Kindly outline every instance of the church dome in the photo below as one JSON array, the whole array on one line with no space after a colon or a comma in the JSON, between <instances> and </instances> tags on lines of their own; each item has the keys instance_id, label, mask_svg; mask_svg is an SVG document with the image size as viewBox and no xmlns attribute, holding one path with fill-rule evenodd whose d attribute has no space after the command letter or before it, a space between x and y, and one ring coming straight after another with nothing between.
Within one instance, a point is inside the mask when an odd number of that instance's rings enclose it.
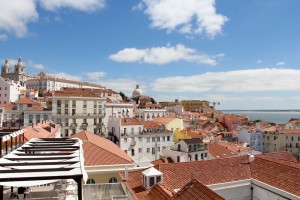
<instances>
[{"instance_id":1,"label":"church dome","mask_svg":"<svg viewBox=\"0 0 300 200\"><path fill-rule=\"evenodd\" d=\"M17 66L19 67L23 67L22 59L21 56L18 60Z\"/></svg>"},{"instance_id":2,"label":"church dome","mask_svg":"<svg viewBox=\"0 0 300 200\"><path fill-rule=\"evenodd\" d=\"M7 59L6 61L5 59L5 63L3 67L8 68L10 67Z\"/></svg>"},{"instance_id":3,"label":"church dome","mask_svg":"<svg viewBox=\"0 0 300 200\"><path fill-rule=\"evenodd\" d=\"M142 91L139 87L139 85L136 85L136 87L133 92L132 94L132 98L139 97L142 95Z\"/></svg>"}]
</instances>

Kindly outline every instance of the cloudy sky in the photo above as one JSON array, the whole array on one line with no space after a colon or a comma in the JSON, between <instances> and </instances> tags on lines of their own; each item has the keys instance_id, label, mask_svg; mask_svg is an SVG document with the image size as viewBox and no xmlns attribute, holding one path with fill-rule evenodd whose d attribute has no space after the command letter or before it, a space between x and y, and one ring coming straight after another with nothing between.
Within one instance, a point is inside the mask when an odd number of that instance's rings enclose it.
<instances>
[{"instance_id":1,"label":"cloudy sky","mask_svg":"<svg viewBox=\"0 0 300 200\"><path fill-rule=\"evenodd\" d=\"M0 64L3 65L5 59L9 59L12 66L21 55L26 65L26 71L31 74L42 71L52 75L78 80L95 82L119 92L125 92L129 97L136 84L140 84L144 92L159 101L171 101L175 99L203 99L222 103L216 108L223 109L300 109L300 45L299 0L185 0L28 0L0 0Z\"/></svg>"}]
</instances>

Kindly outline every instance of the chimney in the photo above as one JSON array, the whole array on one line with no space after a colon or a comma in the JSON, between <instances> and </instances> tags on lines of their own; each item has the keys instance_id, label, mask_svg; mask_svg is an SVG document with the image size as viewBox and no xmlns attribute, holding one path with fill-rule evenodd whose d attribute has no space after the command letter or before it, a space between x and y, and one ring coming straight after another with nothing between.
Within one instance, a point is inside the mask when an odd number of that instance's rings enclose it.
<instances>
[{"instance_id":1,"label":"chimney","mask_svg":"<svg viewBox=\"0 0 300 200\"><path fill-rule=\"evenodd\" d=\"M127 182L128 178L128 167L126 165L125 170L125 179Z\"/></svg>"},{"instance_id":2,"label":"chimney","mask_svg":"<svg viewBox=\"0 0 300 200\"><path fill-rule=\"evenodd\" d=\"M253 162L255 158L254 155L249 155L249 163Z\"/></svg>"}]
</instances>

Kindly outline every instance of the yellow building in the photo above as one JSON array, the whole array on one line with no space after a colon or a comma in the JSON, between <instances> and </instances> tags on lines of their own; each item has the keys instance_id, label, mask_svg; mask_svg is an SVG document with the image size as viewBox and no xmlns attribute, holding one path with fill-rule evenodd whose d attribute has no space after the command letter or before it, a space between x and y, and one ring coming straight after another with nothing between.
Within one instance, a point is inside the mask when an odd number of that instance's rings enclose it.
<instances>
[{"instance_id":1,"label":"yellow building","mask_svg":"<svg viewBox=\"0 0 300 200\"><path fill-rule=\"evenodd\" d=\"M204 100L182 100L180 103L183 107L185 111L198 111L202 109L204 107L209 106L209 102Z\"/></svg>"},{"instance_id":2,"label":"yellow building","mask_svg":"<svg viewBox=\"0 0 300 200\"><path fill-rule=\"evenodd\" d=\"M183 100L179 102L177 99L173 102L160 102L159 104L164 107L173 107L179 105L183 106L184 110L187 111L199 111L204 108L209 106L209 102L204 100Z\"/></svg>"},{"instance_id":3,"label":"yellow building","mask_svg":"<svg viewBox=\"0 0 300 200\"><path fill-rule=\"evenodd\" d=\"M173 134L176 129L183 130L184 128L183 124L183 120L179 118L171 117L156 117L152 119L154 120L153 121L163 126L168 130L173 132Z\"/></svg>"}]
</instances>

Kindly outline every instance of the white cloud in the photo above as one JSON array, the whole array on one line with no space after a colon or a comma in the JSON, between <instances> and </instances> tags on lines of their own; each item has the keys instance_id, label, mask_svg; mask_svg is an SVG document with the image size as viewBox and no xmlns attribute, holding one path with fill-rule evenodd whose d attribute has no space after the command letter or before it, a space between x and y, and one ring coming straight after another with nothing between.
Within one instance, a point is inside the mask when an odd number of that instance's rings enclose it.
<instances>
[{"instance_id":1,"label":"white cloud","mask_svg":"<svg viewBox=\"0 0 300 200\"><path fill-rule=\"evenodd\" d=\"M174 47L170 46L158 47L146 48L148 49L126 48L121 50L115 54L109 56L110 59L119 62L135 62L155 64L166 64L171 62L182 61L192 62L196 62L204 64L213 65L213 66L217 64L217 62L214 56L210 56L202 53L198 53L196 49L188 48L181 44L178 44Z\"/></svg>"},{"instance_id":2,"label":"white cloud","mask_svg":"<svg viewBox=\"0 0 300 200\"><path fill-rule=\"evenodd\" d=\"M14 33L17 37L23 37L27 35L28 34L27 25L29 22L33 22L37 20L38 18L38 14L36 8L35 0L8 0L10 1L1 0L0 3L0 7L2 8L0 14L0 30Z\"/></svg>"},{"instance_id":3,"label":"white cloud","mask_svg":"<svg viewBox=\"0 0 300 200\"><path fill-rule=\"evenodd\" d=\"M47 10L54 11L56 11L62 8L69 8L81 11L88 12L92 12L105 7L105 0L40 0L40 3L43 8Z\"/></svg>"},{"instance_id":4,"label":"white cloud","mask_svg":"<svg viewBox=\"0 0 300 200\"><path fill-rule=\"evenodd\" d=\"M256 63L258 64L262 64L264 62L261 60L257 60Z\"/></svg>"},{"instance_id":5,"label":"white cloud","mask_svg":"<svg viewBox=\"0 0 300 200\"><path fill-rule=\"evenodd\" d=\"M282 66L286 64L285 62L281 61L282 62L279 62L275 65L279 66Z\"/></svg>"},{"instance_id":6,"label":"white cloud","mask_svg":"<svg viewBox=\"0 0 300 200\"><path fill-rule=\"evenodd\" d=\"M153 81L152 85L153 91L166 92L184 92L193 93L213 91L226 92L251 92L274 91L296 91L300 90L300 70L292 69L271 69L268 68L264 69L242 70L223 72L209 72L202 74L190 76L179 76L171 77L159 78Z\"/></svg>"},{"instance_id":7,"label":"white cloud","mask_svg":"<svg viewBox=\"0 0 300 200\"><path fill-rule=\"evenodd\" d=\"M132 92L135 88L138 81L133 79L127 78L120 78L118 79L114 79L102 80L100 84L103 86L107 88L110 88L117 92L121 92L120 91L124 93L129 97L131 97L132 93ZM141 87L144 93L145 93L146 89L147 88L143 85L139 86Z\"/></svg>"},{"instance_id":8,"label":"white cloud","mask_svg":"<svg viewBox=\"0 0 300 200\"><path fill-rule=\"evenodd\" d=\"M64 79L78 81L82 81L82 77L80 76L75 75L67 74L63 72L60 72L56 73L51 73L47 75L52 76L59 78L63 78Z\"/></svg>"},{"instance_id":9,"label":"white cloud","mask_svg":"<svg viewBox=\"0 0 300 200\"><path fill-rule=\"evenodd\" d=\"M36 69L43 70L47 68L43 65L41 64L34 64L32 67Z\"/></svg>"},{"instance_id":10,"label":"white cloud","mask_svg":"<svg viewBox=\"0 0 300 200\"><path fill-rule=\"evenodd\" d=\"M52 11L56 11L62 8L68 8L85 12L90 12L95 11L104 7L105 7L105 0L0 0L0 8L2 8L0 14L0 32L12 33L18 37L24 37L28 35L28 27L27 27L29 23L37 21L39 19L39 15L37 9L37 3L40 3L41 7L47 10ZM4 41L8 39L6 34L0 34L0 41ZM56 17L55 16L54 20L62 20ZM48 18L43 18L46 20Z\"/></svg>"},{"instance_id":11,"label":"white cloud","mask_svg":"<svg viewBox=\"0 0 300 200\"><path fill-rule=\"evenodd\" d=\"M213 37L218 34L222 33L222 27L228 19L227 17L216 13L215 0L142 0L141 3L143 3L146 8L144 11L149 17L151 21L151 27L161 29L165 29L169 32L174 30L178 30L182 33L192 33L199 34L206 33L209 37ZM137 7L141 7L139 3Z\"/></svg>"},{"instance_id":12,"label":"white cloud","mask_svg":"<svg viewBox=\"0 0 300 200\"><path fill-rule=\"evenodd\" d=\"M141 2L136 5L132 7L132 10L135 11L140 11L144 9L144 4Z\"/></svg>"},{"instance_id":13,"label":"white cloud","mask_svg":"<svg viewBox=\"0 0 300 200\"><path fill-rule=\"evenodd\" d=\"M0 41L6 41L8 38L9 37L5 34L0 34Z\"/></svg>"},{"instance_id":14,"label":"white cloud","mask_svg":"<svg viewBox=\"0 0 300 200\"><path fill-rule=\"evenodd\" d=\"M86 73L86 74L88 78L89 79L94 80L98 80L106 75L106 73L104 72L90 72Z\"/></svg>"}]
</instances>

